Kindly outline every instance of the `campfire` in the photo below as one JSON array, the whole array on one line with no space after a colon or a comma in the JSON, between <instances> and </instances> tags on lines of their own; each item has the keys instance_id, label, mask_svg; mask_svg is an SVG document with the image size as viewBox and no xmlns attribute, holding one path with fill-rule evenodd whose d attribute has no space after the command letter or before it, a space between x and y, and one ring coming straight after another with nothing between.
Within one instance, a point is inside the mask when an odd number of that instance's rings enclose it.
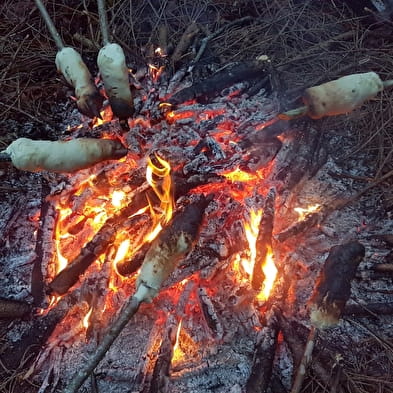
<instances>
[{"instance_id":1,"label":"campfire","mask_svg":"<svg viewBox=\"0 0 393 393\"><path fill-rule=\"evenodd\" d=\"M98 116L95 105L102 106L100 98L87 108L79 93L78 106L82 114L80 124L67 127L67 137L60 141L33 141L23 137L10 144L4 157L20 170L36 172L31 178L46 178L48 188L42 191L42 204L31 206L29 245L31 272L25 287L30 299L1 297L0 316L16 321L7 332L9 343L0 354L4 370L19 370L18 383L33 381L39 392L76 392L81 386L88 391L179 392L297 392L308 387L304 380L309 369L327 386L350 386L340 358L345 356L344 348L367 337L368 327L346 316L373 312L361 307L363 286L360 275L372 271L376 280L384 280L369 266L375 245L369 241L375 234L390 227L387 219L371 226L364 217L360 200L391 176L390 172L363 187L350 185L354 178L336 175L344 172L327 149L338 144L320 131L321 117L341 114L337 104L324 112L322 103L317 117L310 93L300 110L283 111L274 80L275 75L268 55L231 63L207 77L194 81L192 73L208 44L206 40L190 63L180 62L200 29L191 23L170 56L166 46L153 45L138 72L130 69L124 103L109 93L111 80L104 80L105 57L119 50L104 34L100 74L94 83L106 97ZM365 79L374 86L345 106L344 114L360 106L392 83L371 72L351 76L351 83L361 87ZM222 30L253 23L248 16L228 23ZM339 89L346 89L347 79L334 82ZM79 115L73 112L69 117L72 124ZM58 42L59 53L68 48Z\"/></svg>"}]
</instances>

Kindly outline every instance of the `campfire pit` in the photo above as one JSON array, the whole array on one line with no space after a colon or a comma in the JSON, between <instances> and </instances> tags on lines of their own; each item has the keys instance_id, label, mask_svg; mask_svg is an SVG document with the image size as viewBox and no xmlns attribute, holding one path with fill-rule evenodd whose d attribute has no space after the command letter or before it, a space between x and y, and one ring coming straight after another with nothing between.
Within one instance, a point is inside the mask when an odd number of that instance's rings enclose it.
<instances>
[{"instance_id":1,"label":"campfire pit","mask_svg":"<svg viewBox=\"0 0 393 393\"><path fill-rule=\"evenodd\" d=\"M95 353L122 312L121 308L134 294L143 261L159 241L162 255L176 232L171 226L176 220L186 226L201 221L192 239L174 262L168 278L154 289L154 293L125 326L84 385L86 391L131 392L289 392L311 325L309 319L309 300L331 248L356 240L366 247L366 256L354 281L350 305L386 301L387 284L384 277L364 278L374 263L383 261L388 252L388 244L374 241L374 235L392 231L388 216L380 215L378 223L368 210L379 202L376 194L367 194L378 182L363 186L350 177L331 176L353 169L353 176L365 176L369 173L363 156L338 164L331 151L346 151L347 135L337 136L322 131L322 121L282 121L276 117L282 110L281 98L274 82L277 76L265 57L231 64L211 76L194 81L191 71L195 63L178 65L181 57L176 50L176 70L156 45L144 68L145 74L138 83L139 90L133 92L135 113L128 121L129 130L112 117L108 105L102 113L103 121L87 122L67 130L72 139L90 137L119 140L128 150L127 156L116 160L104 161L70 175L23 174L28 185L24 198L13 204L4 204L5 227L2 273L6 280L0 305L11 322L4 337L6 342L1 357L4 375L11 370L21 370L17 384L33 380L40 392L66 389L76 374ZM320 332L316 348L326 348L326 353L316 356L312 371L325 386L341 386L342 391L351 391L351 378L334 356L346 356L345 349L366 339L382 320L390 324L390 316L365 325L353 319L342 318L337 326ZM196 219L185 222L177 217L206 198L206 203ZM354 356L349 353L344 362L351 362ZM69 123L74 122L75 113L69 116ZM10 176L20 176L14 168ZM18 250L11 247L21 243Z\"/></svg>"}]
</instances>

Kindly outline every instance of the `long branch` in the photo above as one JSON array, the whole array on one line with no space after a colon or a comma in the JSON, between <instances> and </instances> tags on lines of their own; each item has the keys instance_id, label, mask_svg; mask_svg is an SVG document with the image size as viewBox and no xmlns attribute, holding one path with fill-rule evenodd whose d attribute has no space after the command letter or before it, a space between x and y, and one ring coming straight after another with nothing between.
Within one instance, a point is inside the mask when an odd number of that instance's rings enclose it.
<instances>
[{"instance_id":1,"label":"long branch","mask_svg":"<svg viewBox=\"0 0 393 393\"><path fill-rule=\"evenodd\" d=\"M141 301L135 297L131 297L127 302L121 311L118 318L103 339L93 356L86 364L74 377L70 383L62 393L76 393L87 378L92 372L105 355L115 340L129 321L139 308Z\"/></svg>"},{"instance_id":2,"label":"long branch","mask_svg":"<svg viewBox=\"0 0 393 393\"><path fill-rule=\"evenodd\" d=\"M52 37L59 51L60 50L64 48L64 44L55 26L44 5L41 0L35 0L35 2L43 18Z\"/></svg>"},{"instance_id":3,"label":"long branch","mask_svg":"<svg viewBox=\"0 0 393 393\"><path fill-rule=\"evenodd\" d=\"M105 0L97 0L99 19L99 21L101 30L103 45L105 45L109 43L109 33L107 16L105 8Z\"/></svg>"}]
</instances>

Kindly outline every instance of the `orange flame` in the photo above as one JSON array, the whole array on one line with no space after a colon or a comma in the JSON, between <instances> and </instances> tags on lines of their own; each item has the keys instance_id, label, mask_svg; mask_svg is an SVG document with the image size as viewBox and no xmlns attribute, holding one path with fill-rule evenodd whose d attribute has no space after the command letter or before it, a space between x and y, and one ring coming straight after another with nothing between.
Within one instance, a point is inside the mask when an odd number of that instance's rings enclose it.
<instances>
[{"instance_id":1,"label":"orange flame","mask_svg":"<svg viewBox=\"0 0 393 393\"><path fill-rule=\"evenodd\" d=\"M172 217L174 204L172 189L172 182L170 173L171 169L170 164L162 158L156 155L156 158L161 167L155 166L149 157L146 173L146 178L149 185L150 185L160 201L159 214L155 213L154 208L150 206L151 213L153 218L154 228L145 238L146 241L152 241L162 229L162 224L169 222ZM155 180L153 176L158 177L160 181Z\"/></svg>"},{"instance_id":2,"label":"orange flame","mask_svg":"<svg viewBox=\"0 0 393 393\"><path fill-rule=\"evenodd\" d=\"M250 254L248 259L243 259L242 264L244 269L251 278L252 276L253 268L255 263L257 251L256 250L256 243L258 235L259 230L259 226L262 216L263 211L261 210L257 211L251 210L250 215L250 223L244 223L244 227L246 238L248 242L249 248L249 254Z\"/></svg>"},{"instance_id":3,"label":"orange flame","mask_svg":"<svg viewBox=\"0 0 393 393\"><path fill-rule=\"evenodd\" d=\"M240 259L240 263L243 270L247 275L250 282L252 281L252 276L257 254L257 242L259 227L263 212L262 210L257 211L251 210L250 215L250 222L244 222L244 228L249 247L249 257ZM265 277L262 289L255 298L259 301L264 301L268 298L275 282L277 274L277 269L274 263L273 254L271 247L268 247L268 251L264 262L262 268ZM239 259L235 259L234 264L235 269L238 270L239 264Z\"/></svg>"},{"instance_id":4,"label":"orange flame","mask_svg":"<svg viewBox=\"0 0 393 393\"><path fill-rule=\"evenodd\" d=\"M299 217L298 216L298 221L303 221L305 218L307 214L317 212L321 207L321 205L317 204L313 204L315 205L310 205L306 208L303 208L297 207L293 209L298 213Z\"/></svg>"},{"instance_id":5,"label":"orange flame","mask_svg":"<svg viewBox=\"0 0 393 393\"><path fill-rule=\"evenodd\" d=\"M264 301L268 299L271 291L275 282L278 270L277 269L274 262L274 258L272 250L269 246L268 251L262 269L264 273L265 277L262 290L257 296L257 300Z\"/></svg>"},{"instance_id":6,"label":"orange flame","mask_svg":"<svg viewBox=\"0 0 393 393\"><path fill-rule=\"evenodd\" d=\"M244 171L243 172L240 168L236 168L236 169L230 172L225 172L219 173L227 179L233 182L244 182L255 181L259 179L257 175L248 173Z\"/></svg>"},{"instance_id":7,"label":"orange flame","mask_svg":"<svg viewBox=\"0 0 393 393\"><path fill-rule=\"evenodd\" d=\"M179 323L177 328L176 339L173 349L173 353L172 355L171 362L172 364L177 363L182 360L182 359L184 356L184 354L179 345L180 331L181 333L182 323L182 319Z\"/></svg>"},{"instance_id":8,"label":"orange flame","mask_svg":"<svg viewBox=\"0 0 393 393\"><path fill-rule=\"evenodd\" d=\"M83 327L87 329L89 326L89 320L92 313L93 308L91 307L87 313L84 317L82 321Z\"/></svg>"}]
</instances>

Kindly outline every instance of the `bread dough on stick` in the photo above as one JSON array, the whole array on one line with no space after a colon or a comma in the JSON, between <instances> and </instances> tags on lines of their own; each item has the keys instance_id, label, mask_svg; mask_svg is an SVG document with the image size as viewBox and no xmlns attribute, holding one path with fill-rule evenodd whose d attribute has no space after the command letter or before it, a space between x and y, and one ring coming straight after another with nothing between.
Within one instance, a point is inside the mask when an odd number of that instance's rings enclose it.
<instances>
[{"instance_id":1,"label":"bread dough on stick","mask_svg":"<svg viewBox=\"0 0 393 393\"><path fill-rule=\"evenodd\" d=\"M19 138L10 144L4 152L10 155L13 165L20 170L35 172L45 170L53 172L72 172L90 167L102 161L107 160L119 159L127 154L127 151L121 143L115 140L103 139L83 138L66 141L56 141L34 140L26 138Z\"/></svg>"},{"instance_id":2,"label":"bread dough on stick","mask_svg":"<svg viewBox=\"0 0 393 393\"><path fill-rule=\"evenodd\" d=\"M105 89L107 95L113 112L120 120L124 120L132 116L134 112L133 101L128 76L128 69L126 65L124 53L121 47L115 43L107 43L99 52L97 62L102 79L104 83Z\"/></svg>"},{"instance_id":3,"label":"bread dough on stick","mask_svg":"<svg viewBox=\"0 0 393 393\"><path fill-rule=\"evenodd\" d=\"M78 52L72 48L68 47L65 47L58 51L55 60L57 69L64 77L70 85L74 87L79 111L83 114L91 118L96 117L100 117L100 112L103 102L103 98L100 94L87 67Z\"/></svg>"}]
</instances>

